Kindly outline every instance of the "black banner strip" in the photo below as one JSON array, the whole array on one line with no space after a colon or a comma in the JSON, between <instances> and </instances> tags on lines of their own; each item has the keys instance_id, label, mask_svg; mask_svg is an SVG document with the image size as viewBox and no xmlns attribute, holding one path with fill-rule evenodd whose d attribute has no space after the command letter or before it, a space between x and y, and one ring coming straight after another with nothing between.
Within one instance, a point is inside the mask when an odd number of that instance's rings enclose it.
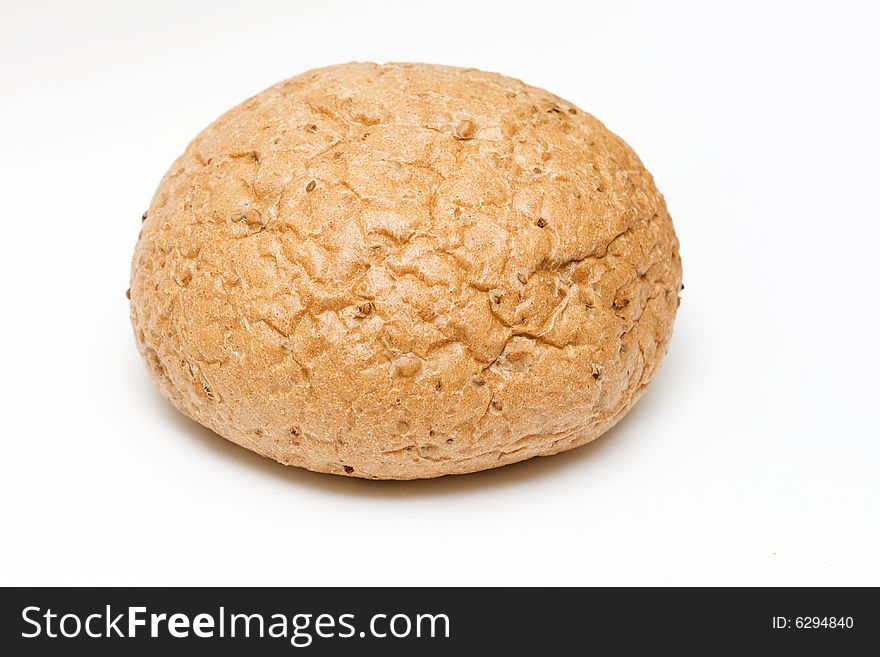
<instances>
[{"instance_id":1,"label":"black banner strip","mask_svg":"<svg viewBox=\"0 0 880 657\"><path fill-rule=\"evenodd\" d=\"M632 653L648 648L714 655L719 650L776 650L806 654L853 654L879 646L880 608L876 589L809 588L663 589L565 589L353 588L331 589L307 588L3 588L0 616L4 654L63 654L70 650L83 650L90 655L150 654L189 655L195 650L209 650L216 655L263 654L400 654L441 655L460 650L518 654L578 654L601 649Z\"/></svg>"}]
</instances>

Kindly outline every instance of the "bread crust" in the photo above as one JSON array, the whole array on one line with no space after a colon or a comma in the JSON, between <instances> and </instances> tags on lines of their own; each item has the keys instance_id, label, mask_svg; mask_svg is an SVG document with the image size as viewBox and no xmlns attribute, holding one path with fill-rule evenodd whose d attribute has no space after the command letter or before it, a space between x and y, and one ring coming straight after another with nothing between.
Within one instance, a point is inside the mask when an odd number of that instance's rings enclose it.
<instances>
[{"instance_id":1,"label":"bread crust","mask_svg":"<svg viewBox=\"0 0 880 657\"><path fill-rule=\"evenodd\" d=\"M635 153L597 119L557 96L499 74L434 65L353 63L310 71L271 87L229 111L196 137L163 178L146 214L133 258L130 290L132 323L139 349L159 390L183 413L231 441L281 462L317 471L377 479L412 479L476 471L573 448L595 439L625 415L653 377L670 340L682 280L678 244L664 200Z\"/></svg>"}]
</instances>

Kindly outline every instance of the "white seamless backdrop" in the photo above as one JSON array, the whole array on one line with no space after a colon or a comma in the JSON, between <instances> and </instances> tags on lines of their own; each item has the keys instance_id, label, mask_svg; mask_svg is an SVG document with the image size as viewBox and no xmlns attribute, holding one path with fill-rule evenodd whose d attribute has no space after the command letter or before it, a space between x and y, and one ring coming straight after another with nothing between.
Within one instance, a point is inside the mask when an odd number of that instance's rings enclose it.
<instances>
[{"instance_id":1,"label":"white seamless backdrop","mask_svg":"<svg viewBox=\"0 0 880 657\"><path fill-rule=\"evenodd\" d=\"M369 584L880 584L880 447L877 405L878 120L876 7L868 3L447 2L3 2L0 24L0 183L3 191L0 458L0 584L216 584L288 585ZM351 60L434 62L496 70L548 89L596 115L637 149L667 199L681 243L686 288L668 357L643 400L619 426L591 446L487 473L422 482L366 482L288 469L229 444L176 413L152 386L134 346L124 293L140 219L161 176L194 135L225 110L271 84L307 69Z\"/></svg>"}]
</instances>

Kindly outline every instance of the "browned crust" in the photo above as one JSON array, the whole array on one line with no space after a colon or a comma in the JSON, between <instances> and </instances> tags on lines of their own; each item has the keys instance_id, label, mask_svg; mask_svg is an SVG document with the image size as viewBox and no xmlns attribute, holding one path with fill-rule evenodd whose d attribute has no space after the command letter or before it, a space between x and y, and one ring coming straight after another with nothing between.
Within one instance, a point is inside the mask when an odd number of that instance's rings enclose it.
<instances>
[{"instance_id":1,"label":"browned crust","mask_svg":"<svg viewBox=\"0 0 880 657\"><path fill-rule=\"evenodd\" d=\"M358 477L406 479L475 471L572 448L596 438L626 413L653 376L670 338L681 282L678 245L664 200L634 152L593 117L560 98L513 79L477 70L425 65L358 63L313 70L274 86L226 113L193 141L162 180L145 219L131 268L131 316L138 346L157 385L180 411L230 440L286 464Z\"/></svg>"}]
</instances>

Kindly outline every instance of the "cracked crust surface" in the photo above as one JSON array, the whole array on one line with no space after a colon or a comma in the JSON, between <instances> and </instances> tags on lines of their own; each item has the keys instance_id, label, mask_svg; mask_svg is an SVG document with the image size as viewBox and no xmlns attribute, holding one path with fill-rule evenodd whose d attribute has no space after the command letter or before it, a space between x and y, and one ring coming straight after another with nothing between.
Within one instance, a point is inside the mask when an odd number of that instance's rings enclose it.
<instances>
[{"instance_id":1,"label":"cracked crust surface","mask_svg":"<svg viewBox=\"0 0 880 657\"><path fill-rule=\"evenodd\" d=\"M476 471L573 448L594 439L623 417L650 381L670 339L682 279L678 245L663 198L634 152L595 118L557 96L498 74L432 65L356 63L313 70L275 85L228 112L199 135L165 175L145 216L132 264L131 316L138 346L157 385L180 411L229 440L281 462L318 471L370 478L410 479Z\"/></svg>"}]
</instances>

